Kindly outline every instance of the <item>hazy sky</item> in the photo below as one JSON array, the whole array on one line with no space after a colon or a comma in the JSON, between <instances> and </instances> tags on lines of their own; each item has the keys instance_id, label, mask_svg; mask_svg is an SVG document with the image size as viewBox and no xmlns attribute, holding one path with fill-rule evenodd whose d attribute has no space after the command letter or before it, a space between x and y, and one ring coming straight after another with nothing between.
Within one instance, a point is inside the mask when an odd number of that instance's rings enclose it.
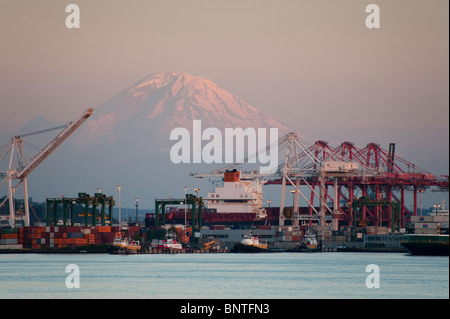
<instances>
[{"instance_id":1,"label":"hazy sky","mask_svg":"<svg viewBox=\"0 0 450 319\"><path fill-rule=\"evenodd\" d=\"M440 174L448 173L449 111L449 2L445 0L350 1L320 0L125 0L68 1L54 0L0 0L0 134L14 131L36 115L42 115L53 121L66 122L81 114L88 106L96 106L150 74L165 70L205 76L249 103L275 116L292 128L317 139L338 143L347 140L363 145L375 141L386 149L389 142L396 142L398 151L412 160L424 161L427 170L440 165ZM74 3L80 7L81 29L66 29L66 5ZM365 24L367 5L373 3L380 7L380 29L368 29Z\"/></svg>"}]
</instances>

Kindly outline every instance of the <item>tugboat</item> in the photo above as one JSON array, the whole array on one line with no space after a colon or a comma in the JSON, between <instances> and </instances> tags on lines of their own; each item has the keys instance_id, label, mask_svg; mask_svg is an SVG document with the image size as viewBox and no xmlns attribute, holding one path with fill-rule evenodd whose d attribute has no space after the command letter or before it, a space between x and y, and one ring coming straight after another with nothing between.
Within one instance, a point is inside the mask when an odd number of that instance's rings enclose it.
<instances>
[{"instance_id":1,"label":"tugboat","mask_svg":"<svg viewBox=\"0 0 450 319\"><path fill-rule=\"evenodd\" d=\"M183 248L181 244L176 242L176 240L171 238L166 238L168 239L160 240L157 246L155 247L158 249L179 249L179 250L183 249Z\"/></svg>"},{"instance_id":2,"label":"tugboat","mask_svg":"<svg viewBox=\"0 0 450 319\"><path fill-rule=\"evenodd\" d=\"M266 252L270 252L270 250L268 250L268 244L266 243L260 243L258 238L256 236L250 235L244 235L244 237L242 241L241 242L236 244L231 251L231 252L242 253L249 253Z\"/></svg>"},{"instance_id":3,"label":"tugboat","mask_svg":"<svg viewBox=\"0 0 450 319\"><path fill-rule=\"evenodd\" d=\"M174 231L168 230L164 239L158 241L158 243L155 248L160 249L165 249L163 250L169 249L183 250L182 244L176 241L176 235Z\"/></svg>"},{"instance_id":4,"label":"tugboat","mask_svg":"<svg viewBox=\"0 0 450 319\"><path fill-rule=\"evenodd\" d=\"M301 242L299 242L297 247L291 249L287 249L286 252L318 252L322 251L321 243L317 241L317 237L315 233L311 231L309 231L305 233L304 240Z\"/></svg>"},{"instance_id":5,"label":"tugboat","mask_svg":"<svg viewBox=\"0 0 450 319\"><path fill-rule=\"evenodd\" d=\"M110 247L110 253L120 254L121 253L127 253L125 254L133 253L137 253L141 248L139 241L134 241L128 240L124 238L118 237L116 237L112 243Z\"/></svg>"}]
</instances>

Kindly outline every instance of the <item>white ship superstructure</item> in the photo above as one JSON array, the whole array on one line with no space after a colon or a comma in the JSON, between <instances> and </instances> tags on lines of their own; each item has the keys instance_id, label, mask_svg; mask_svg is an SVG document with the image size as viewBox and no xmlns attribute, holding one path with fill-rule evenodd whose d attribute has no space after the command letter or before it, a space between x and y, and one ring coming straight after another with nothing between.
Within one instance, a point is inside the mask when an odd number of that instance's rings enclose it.
<instances>
[{"instance_id":1,"label":"white ship superstructure","mask_svg":"<svg viewBox=\"0 0 450 319\"><path fill-rule=\"evenodd\" d=\"M267 215L263 206L263 194L262 187L265 182L258 179L245 180L241 180L239 171L234 170L229 172L225 172L223 185L216 186L214 192L208 194L207 199L207 209L214 209L219 213L255 213L258 218L263 218Z\"/></svg>"}]
</instances>

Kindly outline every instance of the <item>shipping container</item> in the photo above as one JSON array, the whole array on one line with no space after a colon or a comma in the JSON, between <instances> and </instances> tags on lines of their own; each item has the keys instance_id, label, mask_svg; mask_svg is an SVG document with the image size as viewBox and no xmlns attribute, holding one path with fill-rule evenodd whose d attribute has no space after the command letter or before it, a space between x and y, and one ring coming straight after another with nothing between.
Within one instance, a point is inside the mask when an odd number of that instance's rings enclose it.
<instances>
[{"instance_id":1,"label":"shipping container","mask_svg":"<svg viewBox=\"0 0 450 319\"><path fill-rule=\"evenodd\" d=\"M2 227L1 229L0 227L0 234L17 234L19 232L19 228ZM21 227L20 229L22 229Z\"/></svg>"},{"instance_id":2,"label":"shipping container","mask_svg":"<svg viewBox=\"0 0 450 319\"><path fill-rule=\"evenodd\" d=\"M67 238L83 238L84 236L84 234L82 233L68 233L67 236Z\"/></svg>"},{"instance_id":3,"label":"shipping container","mask_svg":"<svg viewBox=\"0 0 450 319\"><path fill-rule=\"evenodd\" d=\"M19 236L19 234L17 233L2 233L0 237L2 239L17 239Z\"/></svg>"},{"instance_id":4,"label":"shipping container","mask_svg":"<svg viewBox=\"0 0 450 319\"><path fill-rule=\"evenodd\" d=\"M2 245L1 244L0 249L22 249L25 247L21 244L8 244L6 245Z\"/></svg>"},{"instance_id":5,"label":"shipping container","mask_svg":"<svg viewBox=\"0 0 450 319\"><path fill-rule=\"evenodd\" d=\"M106 233L107 232L111 232L111 227L109 226L98 226L97 228L98 232Z\"/></svg>"},{"instance_id":6,"label":"shipping container","mask_svg":"<svg viewBox=\"0 0 450 319\"><path fill-rule=\"evenodd\" d=\"M7 245L18 244L19 242L18 238L10 238L8 239L0 239L0 245Z\"/></svg>"}]
</instances>

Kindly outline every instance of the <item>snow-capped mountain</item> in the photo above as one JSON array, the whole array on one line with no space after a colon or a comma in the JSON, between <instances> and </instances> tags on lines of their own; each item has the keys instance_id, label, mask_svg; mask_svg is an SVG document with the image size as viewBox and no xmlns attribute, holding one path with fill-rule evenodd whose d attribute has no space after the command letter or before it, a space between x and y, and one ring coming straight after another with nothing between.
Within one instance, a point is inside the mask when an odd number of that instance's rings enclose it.
<instances>
[{"instance_id":1,"label":"snow-capped mountain","mask_svg":"<svg viewBox=\"0 0 450 319\"><path fill-rule=\"evenodd\" d=\"M191 193L194 188L201 188L201 193L211 191L210 181L203 179L197 179L190 176L191 172L209 172L227 164L174 164L170 158L170 148L177 142L169 139L172 129L181 127L191 131L194 120L201 120L202 128L214 127L223 132L225 128L279 128L279 138L289 130L284 125L271 116L260 111L236 96L220 88L210 80L199 76L192 76L185 73L163 72L152 74L95 108L92 116L32 173L28 181L30 196L41 202L46 197L57 197L61 196L76 197L78 192L95 193L99 187L105 194L117 196L116 184L122 184L122 202L124 206L133 207L135 197L141 198L142 207L152 207L154 198L165 198L185 195L183 185L188 185ZM33 131L24 126L23 132ZM49 125L32 130L46 129ZM46 137L45 144L52 138Z\"/></svg>"},{"instance_id":2,"label":"snow-capped mountain","mask_svg":"<svg viewBox=\"0 0 450 319\"><path fill-rule=\"evenodd\" d=\"M238 97L225 90L220 88L212 81L200 76L193 76L185 73L161 72L150 75L137 83L130 88L120 93L96 108L92 117L81 130L79 143L87 146L102 143L115 142L119 143L138 139L142 141L141 150L161 151L166 149L165 145L169 142L169 136L172 129L180 127L190 130L192 126L193 120L201 120L204 128L215 127L221 130L225 128L279 128L279 137L288 131L287 127L271 116L250 105Z\"/></svg>"}]
</instances>

